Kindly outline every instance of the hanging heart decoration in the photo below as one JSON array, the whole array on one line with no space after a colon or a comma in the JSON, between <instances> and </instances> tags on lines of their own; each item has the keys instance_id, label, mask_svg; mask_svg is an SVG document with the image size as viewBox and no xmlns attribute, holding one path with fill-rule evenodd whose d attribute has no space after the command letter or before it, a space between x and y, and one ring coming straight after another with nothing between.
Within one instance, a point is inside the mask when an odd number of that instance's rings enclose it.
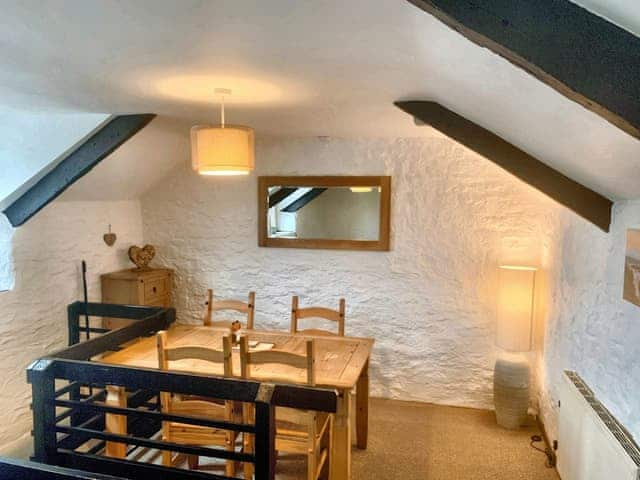
<instances>
[{"instance_id":1,"label":"hanging heart decoration","mask_svg":"<svg viewBox=\"0 0 640 480\"><path fill-rule=\"evenodd\" d=\"M117 237L116 234L111 232L111 224L109 224L109 229L108 233L104 234L103 237L104 242L110 247L114 245L116 241Z\"/></svg>"}]
</instances>

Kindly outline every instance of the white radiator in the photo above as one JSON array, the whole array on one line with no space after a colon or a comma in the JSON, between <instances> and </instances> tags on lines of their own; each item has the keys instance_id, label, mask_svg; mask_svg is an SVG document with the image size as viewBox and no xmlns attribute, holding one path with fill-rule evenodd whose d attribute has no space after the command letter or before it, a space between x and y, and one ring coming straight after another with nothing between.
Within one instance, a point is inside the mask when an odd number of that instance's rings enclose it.
<instances>
[{"instance_id":1,"label":"white radiator","mask_svg":"<svg viewBox=\"0 0 640 480\"><path fill-rule=\"evenodd\" d=\"M620 424L596 398L593 393L576 373L567 371L564 375L560 395L560 409L558 441L558 470L562 480L640 480L640 451L630 436Z\"/></svg>"}]
</instances>

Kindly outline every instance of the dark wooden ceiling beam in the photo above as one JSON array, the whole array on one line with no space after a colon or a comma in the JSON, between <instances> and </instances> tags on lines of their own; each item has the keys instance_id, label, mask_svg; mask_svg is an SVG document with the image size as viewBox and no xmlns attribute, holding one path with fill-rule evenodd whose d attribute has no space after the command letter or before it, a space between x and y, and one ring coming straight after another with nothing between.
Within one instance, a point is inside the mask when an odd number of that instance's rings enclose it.
<instances>
[{"instance_id":1,"label":"dark wooden ceiling beam","mask_svg":"<svg viewBox=\"0 0 640 480\"><path fill-rule=\"evenodd\" d=\"M636 138L640 138L640 38L567 0L408 0L480 46L488 48L529 73L570 99L580 104Z\"/></svg>"},{"instance_id":2,"label":"dark wooden ceiling beam","mask_svg":"<svg viewBox=\"0 0 640 480\"><path fill-rule=\"evenodd\" d=\"M298 187L282 187L274 193L269 196L268 207L271 208L275 206L289 196L298 190Z\"/></svg>"},{"instance_id":3,"label":"dark wooden ceiling beam","mask_svg":"<svg viewBox=\"0 0 640 480\"><path fill-rule=\"evenodd\" d=\"M434 102L426 101L395 102L398 107L420 121L433 127L449 137L481 155L550 197L607 232L610 230L612 201L573 180L484 128Z\"/></svg>"},{"instance_id":4,"label":"dark wooden ceiling beam","mask_svg":"<svg viewBox=\"0 0 640 480\"><path fill-rule=\"evenodd\" d=\"M136 114L132 115L119 115L112 118L70 153L51 170L6 208L3 212L14 227L22 225L39 211L61 194L72 184L87 173L103 159L109 155L151 121L156 116L153 114Z\"/></svg>"},{"instance_id":5,"label":"dark wooden ceiling beam","mask_svg":"<svg viewBox=\"0 0 640 480\"><path fill-rule=\"evenodd\" d=\"M314 188L303 195L298 199L293 202L282 210L284 212L291 213L296 212L305 206L324 192L328 188Z\"/></svg>"}]
</instances>

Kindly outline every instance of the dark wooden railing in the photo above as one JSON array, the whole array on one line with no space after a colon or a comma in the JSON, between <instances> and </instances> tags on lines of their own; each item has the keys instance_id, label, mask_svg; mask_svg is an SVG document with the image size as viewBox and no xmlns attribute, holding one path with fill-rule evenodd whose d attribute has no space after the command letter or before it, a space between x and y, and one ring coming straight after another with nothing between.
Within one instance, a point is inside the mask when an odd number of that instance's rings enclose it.
<instances>
[{"instance_id":1,"label":"dark wooden railing","mask_svg":"<svg viewBox=\"0 0 640 480\"><path fill-rule=\"evenodd\" d=\"M81 322L81 317L112 317L133 320L134 323L125 329L118 329L122 332L118 335L111 335L105 343L83 343L88 353L103 348L107 351L111 348L117 348L122 343L141 336L149 335L161 329L168 328L175 320L175 310L171 308L95 303L87 303L78 301L67 306L68 318L68 336L69 346L78 345L81 340L81 333L85 333L85 339L91 339L91 333L105 334L113 331L105 328L92 326L90 322ZM58 352L58 355L64 352Z\"/></svg>"},{"instance_id":2,"label":"dark wooden railing","mask_svg":"<svg viewBox=\"0 0 640 480\"><path fill-rule=\"evenodd\" d=\"M275 407L279 406L320 411L336 412L336 392L293 386L272 384L202 375L109 365L90 361L95 356L115 350L128 341L168 328L175 318L174 309L97 304L77 302L69 306L69 323L70 343L78 342L81 330L80 319L85 315L134 319L133 324L113 331L98 331L101 335L34 362L28 368L27 375L32 387L34 453L32 460L42 463L119 476L129 479L184 480L229 478L201 471L162 466L151 460L163 451L255 464L255 480L273 480L275 465ZM255 424L237 423L193 416L171 415L160 411L158 399L160 391L186 395L193 395L255 404ZM207 447L198 447L162 441L159 433L163 420L251 434L255 436L255 451L251 453ZM105 405L108 386L123 387L127 393L127 406ZM126 419L127 435L110 432L105 428L107 415L118 415L120 419ZM114 458L106 455L106 443L127 445L125 458Z\"/></svg>"},{"instance_id":3,"label":"dark wooden railing","mask_svg":"<svg viewBox=\"0 0 640 480\"><path fill-rule=\"evenodd\" d=\"M11 458L0 458L0 478L3 480L126 480L116 476L104 475L71 469L48 465L36 462L20 460Z\"/></svg>"}]
</instances>

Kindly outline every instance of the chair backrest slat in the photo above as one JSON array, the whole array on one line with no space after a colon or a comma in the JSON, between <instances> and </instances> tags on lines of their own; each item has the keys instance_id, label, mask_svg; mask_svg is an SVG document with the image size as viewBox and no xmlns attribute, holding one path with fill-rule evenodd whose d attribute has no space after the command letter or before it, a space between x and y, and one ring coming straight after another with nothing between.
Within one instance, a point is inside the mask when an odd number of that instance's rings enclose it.
<instances>
[{"instance_id":1,"label":"chair backrest slat","mask_svg":"<svg viewBox=\"0 0 640 480\"><path fill-rule=\"evenodd\" d=\"M248 299L246 303L239 300L214 300L213 289L208 289L207 294L206 309L203 321L204 326L211 326L215 323L213 319L213 312L227 310L235 311L246 315L246 323L245 327L248 329L253 329L254 325L255 303L255 292L249 292Z\"/></svg>"},{"instance_id":2,"label":"chair backrest slat","mask_svg":"<svg viewBox=\"0 0 640 480\"><path fill-rule=\"evenodd\" d=\"M249 349L247 336L243 336L240 340L241 377L246 379L250 377L250 371L251 365L257 365L270 363L272 364L276 363L307 371L307 384L311 386L315 385L315 344L314 340L308 340L305 342L306 350L306 355L282 350L274 350L251 352Z\"/></svg>"},{"instance_id":3,"label":"chair backrest slat","mask_svg":"<svg viewBox=\"0 0 640 480\"><path fill-rule=\"evenodd\" d=\"M323 307L308 307L306 308L298 309L297 314L298 319L307 318L322 318L333 321L339 322L341 317L340 316L340 312L338 311Z\"/></svg>"},{"instance_id":4,"label":"chair backrest slat","mask_svg":"<svg viewBox=\"0 0 640 480\"><path fill-rule=\"evenodd\" d=\"M184 347L166 348L166 357L168 361L174 361L186 359L197 359L207 361L214 363L224 363L226 359L224 351L198 346L182 346Z\"/></svg>"},{"instance_id":5,"label":"chair backrest slat","mask_svg":"<svg viewBox=\"0 0 640 480\"><path fill-rule=\"evenodd\" d=\"M345 320L346 302L344 298L340 299L338 311L323 307L310 307L300 308L298 296L292 296L291 321L291 333L297 333L303 331L299 327L299 320L306 318L319 318L338 323L338 336L345 336ZM323 330L324 333L336 335L334 332L327 331Z\"/></svg>"},{"instance_id":6,"label":"chair backrest slat","mask_svg":"<svg viewBox=\"0 0 640 480\"><path fill-rule=\"evenodd\" d=\"M250 364L255 365L271 363L277 363L287 365L295 368L306 369L307 367L307 359L306 355L301 355L279 350L269 350L271 351L251 352L248 353Z\"/></svg>"},{"instance_id":7,"label":"chair backrest slat","mask_svg":"<svg viewBox=\"0 0 640 480\"><path fill-rule=\"evenodd\" d=\"M248 304L238 300L221 300L219 301L212 301L212 311L233 310L242 313L249 313L249 308Z\"/></svg>"},{"instance_id":8,"label":"chair backrest slat","mask_svg":"<svg viewBox=\"0 0 640 480\"><path fill-rule=\"evenodd\" d=\"M221 349L199 346L191 346L167 347L167 331L161 331L157 333L157 341L158 363L160 369L165 370L169 370L169 361L188 360L200 360L215 363L219 363L223 364L225 377L230 377L233 375L232 370L232 350L231 339L229 335L223 336L222 341L223 345Z\"/></svg>"}]
</instances>

